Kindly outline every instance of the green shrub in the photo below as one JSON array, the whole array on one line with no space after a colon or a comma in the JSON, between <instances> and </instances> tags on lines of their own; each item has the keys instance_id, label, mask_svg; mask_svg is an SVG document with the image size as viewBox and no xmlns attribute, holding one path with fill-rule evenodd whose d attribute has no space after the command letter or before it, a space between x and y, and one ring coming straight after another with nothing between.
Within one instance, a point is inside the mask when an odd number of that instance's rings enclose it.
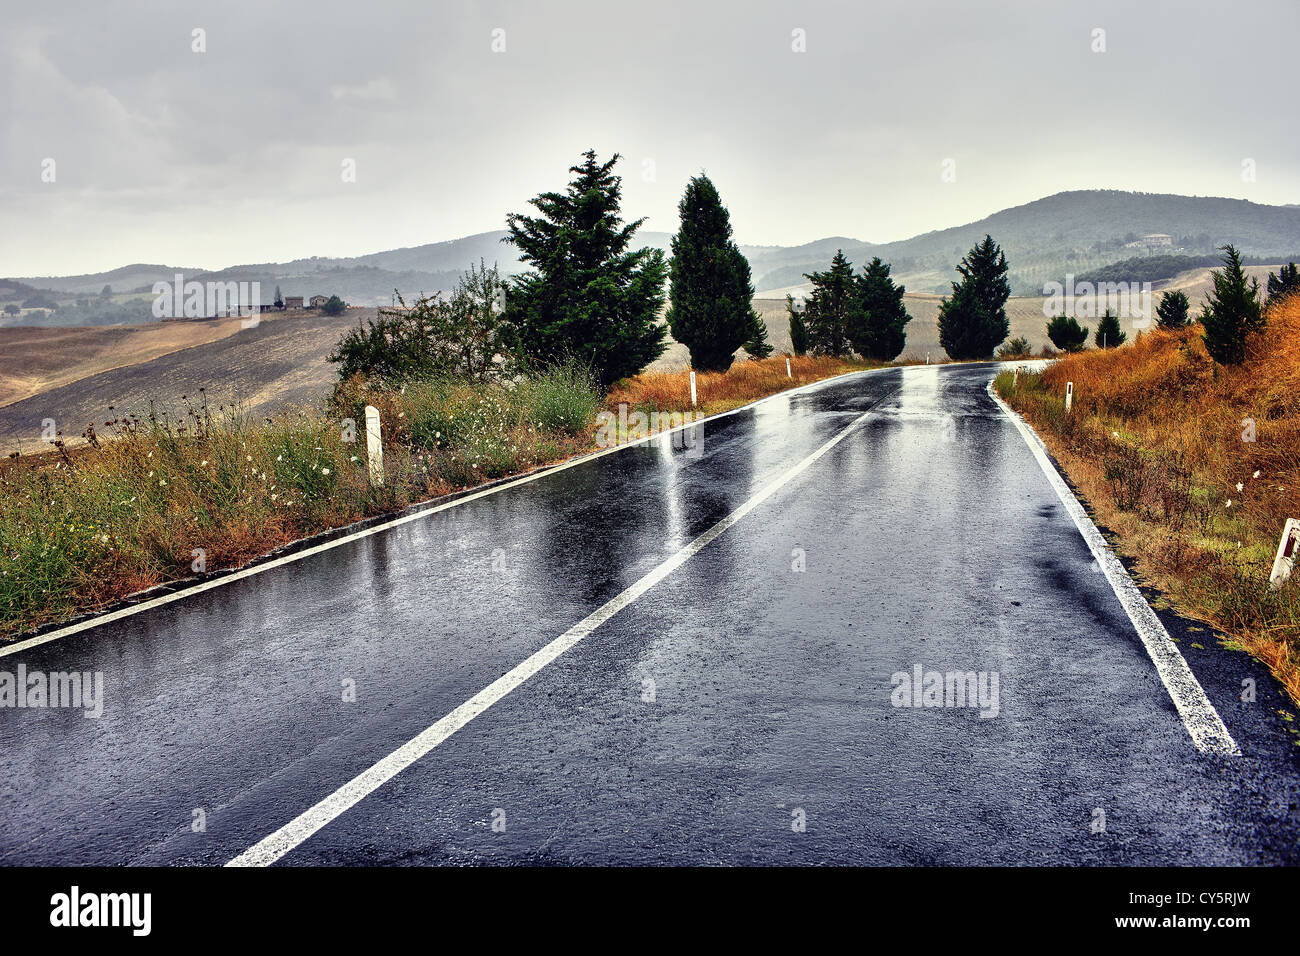
<instances>
[{"instance_id":1,"label":"green shrub","mask_svg":"<svg viewBox=\"0 0 1300 956\"><path fill-rule=\"evenodd\" d=\"M542 431L557 431L575 435L587 429L593 421L600 402L600 394L590 371L575 360L554 364L528 376L516 384L515 391L521 410L530 424Z\"/></svg>"}]
</instances>

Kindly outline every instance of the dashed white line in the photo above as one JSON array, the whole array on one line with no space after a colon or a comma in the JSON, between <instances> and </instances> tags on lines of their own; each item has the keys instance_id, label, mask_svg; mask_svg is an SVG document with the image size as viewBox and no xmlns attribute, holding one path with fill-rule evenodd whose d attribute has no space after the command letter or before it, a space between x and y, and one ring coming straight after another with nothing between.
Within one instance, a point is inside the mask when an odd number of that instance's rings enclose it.
<instances>
[{"instance_id":1,"label":"dashed white line","mask_svg":"<svg viewBox=\"0 0 1300 956\"><path fill-rule=\"evenodd\" d=\"M403 745L231 861L226 866L266 866L272 864L425 755L528 680L675 571L785 485L795 479L857 428L873 411L868 409L815 451L774 479L748 500L608 602Z\"/></svg>"}]
</instances>

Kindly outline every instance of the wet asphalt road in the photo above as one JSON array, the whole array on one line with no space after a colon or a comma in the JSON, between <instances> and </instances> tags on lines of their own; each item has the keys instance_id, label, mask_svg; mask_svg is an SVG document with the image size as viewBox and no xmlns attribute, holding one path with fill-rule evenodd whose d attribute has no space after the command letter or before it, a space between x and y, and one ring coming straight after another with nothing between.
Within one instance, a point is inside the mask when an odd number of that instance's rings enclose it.
<instances>
[{"instance_id":1,"label":"wet asphalt road","mask_svg":"<svg viewBox=\"0 0 1300 956\"><path fill-rule=\"evenodd\" d=\"M1283 699L1259 665L1210 641L1189 659L1244 755L1211 757L1197 751L1121 606L1021 437L984 391L993 365L890 369L842 379L704 424L702 455L660 446L629 448L261 574L3 659L0 669L103 671L106 705L100 720L69 710L0 710L0 862L7 864L225 864L416 735L664 561L869 409L857 430L659 584L437 748L291 851L279 864L1209 864L1296 863L1298 749L1274 714ZM979 709L893 707L891 674L923 670L997 672L998 716L982 719ZM1245 676L1259 681L1259 701L1244 705L1236 697Z\"/></svg>"}]
</instances>

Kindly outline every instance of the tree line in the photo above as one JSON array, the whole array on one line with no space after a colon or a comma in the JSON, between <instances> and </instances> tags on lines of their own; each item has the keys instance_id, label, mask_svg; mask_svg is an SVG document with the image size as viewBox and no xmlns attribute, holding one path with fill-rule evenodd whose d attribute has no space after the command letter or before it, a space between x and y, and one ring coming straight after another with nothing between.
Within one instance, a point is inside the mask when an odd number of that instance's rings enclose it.
<instances>
[{"instance_id":1,"label":"tree line","mask_svg":"<svg viewBox=\"0 0 1300 956\"><path fill-rule=\"evenodd\" d=\"M804 274L814 290L800 309L791 295L786 295L793 352L800 355L810 352L823 355L846 356L852 351L868 359L891 361L901 353L906 339L905 326L911 319L903 304L904 286L895 283L891 276L891 266L876 257L857 275L841 249L837 251L827 271Z\"/></svg>"},{"instance_id":2,"label":"tree line","mask_svg":"<svg viewBox=\"0 0 1300 956\"><path fill-rule=\"evenodd\" d=\"M725 371L740 347L755 359L771 355L765 324L752 307L753 291L749 264L733 240L729 216L713 183L704 174L691 179L679 206L681 225L673 240L671 265L657 248L635 248L633 240L644 219L627 222L621 216L621 178L613 172L620 155L599 162L595 150L587 150L564 190L545 192L529 200L534 212L509 214L505 241L515 246L527 271L509 281L495 267L470 268L450 294L424 295L397 308L380 310L378 318L347 333L330 359L339 364L342 379L356 373L388 377L453 372L478 380L559 364L582 367L602 388L639 372L665 352L669 331L689 349L695 369ZM667 322L658 320L667 303Z\"/></svg>"},{"instance_id":3,"label":"tree line","mask_svg":"<svg viewBox=\"0 0 1300 956\"><path fill-rule=\"evenodd\" d=\"M729 213L712 181L705 174L690 178L678 207L680 226L672 240L670 261L659 249L635 247L635 235L646 220L623 220L621 177L613 172L620 155L601 161L588 149L563 190L545 192L529 200L533 211L508 215L506 242L515 246L527 271L507 281L484 263L464 274L450 294L421 295L348 332L330 357L344 378L357 374L387 377L455 372L478 381L557 364L582 366L602 388L639 372L665 352L669 332L690 351L691 366L699 370L726 371L739 349L760 360L773 352L764 322L754 309L750 266L733 239ZM904 305L905 288L893 280L890 265L875 257L858 272L839 249L826 270L803 274L812 290L801 305L786 296L792 352L893 361L903 352L910 317ZM1027 354L1028 343L1019 338L998 349L1011 330L1005 307L1010 294L1006 254L988 234L963 257L949 295L939 303L939 344L955 361ZM1207 347L1218 362L1241 361L1245 337L1263 326L1257 283L1247 284L1239 253L1230 245L1200 318ZM1047 333L1056 348L1076 352L1086 344L1090 330L1067 315L1050 320ZM1186 295L1174 291L1163 296L1157 313L1161 327L1178 327L1189 322ZM1117 317L1107 310L1093 337L1098 346L1115 347L1126 341ZM1269 298L1292 293L1300 283L1294 263L1268 281Z\"/></svg>"},{"instance_id":4,"label":"tree line","mask_svg":"<svg viewBox=\"0 0 1300 956\"><path fill-rule=\"evenodd\" d=\"M1266 325L1266 306L1300 291L1300 270L1294 262L1282 267L1278 273L1269 273L1266 284L1267 299L1261 299L1258 280L1247 276L1243 257L1233 244L1221 247L1221 269L1211 270L1212 290L1207 294L1198 319L1191 317L1191 301L1181 289L1164 292L1155 311L1157 328L1177 331L1199 320L1207 353L1219 364L1231 365L1243 362L1250 337L1261 332ZM1090 330L1071 316L1060 315L1051 319L1047 326L1048 336L1057 348L1067 352L1081 351L1086 345ZM1116 347L1126 340L1118 319L1108 308L1099 321L1093 342L1100 348Z\"/></svg>"},{"instance_id":5,"label":"tree line","mask_svg":"<svg viewBox=\"0 0 1300 956\"><path fill-rule=\"evenodd\" d=\"M729 213L712 181L704 174L690 178L678 207L680 226L672 241L669 262L659 249L635 247L634 236L645 220L625 221L621 213L621 178L613 172L620 155L602 161L588 149L563 190L545 192L530 200L531 212L509 214L505 240L516 248L527 270L509 281L483 263L464 275L450 294L426 295L379 312L378 317L348 331L330 358L344 379L356 374L393 378L451 372L479 380L559 363L581 365L602 388L639 372L665 352L669 332L688 349L693 369L725 372L739 349L758 360L772 354L766 326L754 307L750 265L733 239ZM876 258L857 276L840 253L828 272L807 275L817 290L792 323L793 351L893 360L903 348L908 317L902 303L904 288L891 280L889 265Z\"/></svg>"}]
</instances>

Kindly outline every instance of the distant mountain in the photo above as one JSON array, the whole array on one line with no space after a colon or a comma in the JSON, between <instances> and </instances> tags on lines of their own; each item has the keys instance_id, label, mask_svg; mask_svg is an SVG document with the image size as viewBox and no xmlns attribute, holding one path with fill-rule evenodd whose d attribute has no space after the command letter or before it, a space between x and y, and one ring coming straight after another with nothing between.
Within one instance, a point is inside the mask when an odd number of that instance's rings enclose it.
<instances>
[{"instance_id":1,"label":"distant mountain","mask_svg":"<svg viewBox=\"0 0 1300 956\"><path fill-rule=\"evenodd\" d=\"M1300 249L1300 206L1267 206L1243 200L1098 190L1064 192L996 213L972 223L880 245L844 237L831 237L796 246L740 246L750 262L755 287L760 293L805 285L804 273L825 269L838 248L857 264L877 255L893 265L894 274L913 292L947 292L960 258L988 232L1006 251L1014 293L1040 295L1044 282L1061 280L1067 272L1078 275L1144 254L1205 257L1229 241L1256 261L1296 259ZM263 301L270 302L278 285L284 295L338 294L353 305L387 305L396 289L408 297L449 289L472 262L498 263L503 274L517 274L522 268L502 229L453 240L347 258L315 257L280 263L245 264L209 271L141 263L91 275L0 280L0 306L27 298L36 289L53 290L66 299L99 294L106 284L116 293L147 293L155 281L171 281L178 271L188 279L260 282ZM62 314L62 308L48 314L0 318L0 324L68 324L64 318L88 325L83 307ZM639 243L670 252L670 233L640 232ZM1142 246L1143 237L1153 234L1167 235L1169 245ZM105 320L120 321L119 312L105 312Z\"/></svg>"},{"instance_id":2,"label":"distant mountain","mask_svg":"<svg viewBox=\"0 0 1300 956\"><path fill-rule=\"evenodd\" d=\"M105 285L110 285L115 292L132 291L139 287L164 279L170 280L176 272L197 273L202 270L156 264L132 264L101 273L59 277L32 277L18 281L42 289L66 293L99 294ZM4 295L0 286L0 296Z\"/></svg>"},{"instance_id":3,"label":"distant mountain","mask_svg":"<svg viewBox=\"0 0 1300 956\"><path fill-rule=\"evenodd\" d=\"M1262 205L1243 200L1101 190L1064 192L993 214L976 222L876 246L845 240L844 251L853 262L877 255L894 266L894 273L909 282L909 290L947 292L958 261L985 234L993 235L1007 255L1013 289L1019 294L1041 294L1042 283L1133 257L1137 250L1127 246L1151 234L1170 236L1170 246L1150 248L1152 254L1212 255L1224 243L1233 243L1246 255L1277 259L1300 252L1300 207ZM803 283L802 273L827 267L829 255L806 256L756 276L756 289L775 289Z\"/></svg>"}]
</instances>

